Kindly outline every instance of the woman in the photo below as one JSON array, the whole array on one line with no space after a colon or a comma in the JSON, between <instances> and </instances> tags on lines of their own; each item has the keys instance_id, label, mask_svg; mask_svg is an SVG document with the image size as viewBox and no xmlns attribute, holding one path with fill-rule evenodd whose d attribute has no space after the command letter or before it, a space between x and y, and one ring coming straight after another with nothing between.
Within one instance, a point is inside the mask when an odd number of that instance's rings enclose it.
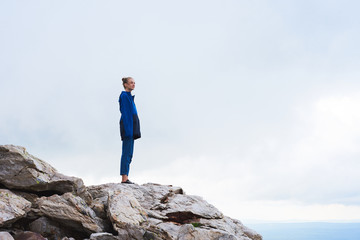
<instances>
[{"instance_id":1,"label":"woman","mask_svg":"<svg viewBox=\"0 0 360 240\"><path fill-rule=\"evenodd\" d=\"M122 78L123 84L125 91L122 91L119 98L119 102L121 115L120 122L120 131L122 143L122 153L121 160L120 173L122 177L122 183L133 184L128 178L129 173L129 169L133 154L134 140L141 137L140 129L140 125L136 107L134 101L134 96L131 95L131 91L135 89L135 83L134 79L130 77L125 77L127 78Z\"/></svg>"}]
</instances>

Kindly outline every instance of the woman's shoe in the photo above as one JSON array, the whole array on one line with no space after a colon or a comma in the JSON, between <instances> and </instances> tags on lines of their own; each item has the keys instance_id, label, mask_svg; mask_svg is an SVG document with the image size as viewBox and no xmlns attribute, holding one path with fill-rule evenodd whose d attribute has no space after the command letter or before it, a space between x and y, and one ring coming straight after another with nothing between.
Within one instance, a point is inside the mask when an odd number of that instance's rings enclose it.
<instances>
[{"instance_id":1,"label":"woman's shoe","mask_svg":"<svg viewBox=\"0 0 360 240\"><path fill-rule=\"evenodd\" d=\"M135 184L128 179L124 182L120 182L122 183L127 184Z\"/></svg>"}]
</instances>

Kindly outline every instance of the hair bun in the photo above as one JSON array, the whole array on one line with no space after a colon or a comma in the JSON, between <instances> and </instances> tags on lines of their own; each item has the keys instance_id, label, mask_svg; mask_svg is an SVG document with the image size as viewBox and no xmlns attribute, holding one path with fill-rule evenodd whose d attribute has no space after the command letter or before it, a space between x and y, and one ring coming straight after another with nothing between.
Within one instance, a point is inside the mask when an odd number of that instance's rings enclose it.
<instances>
[{"instance_id":1,"label":"hair bun","mask_svg":"<svg viewBox=\"0 0 360 240\"><path fill-rule=\"evenodd\" d=\"M131 77L124 77L122 78L123 84L128 83L128 80L133 78Z\"/></svg>"}]
</instances>

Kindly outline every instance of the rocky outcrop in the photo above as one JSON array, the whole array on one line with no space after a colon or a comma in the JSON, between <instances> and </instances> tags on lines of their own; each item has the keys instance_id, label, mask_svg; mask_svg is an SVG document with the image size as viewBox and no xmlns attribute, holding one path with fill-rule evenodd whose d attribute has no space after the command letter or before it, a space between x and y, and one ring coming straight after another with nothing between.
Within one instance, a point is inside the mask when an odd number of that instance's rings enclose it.
<instances>
[{"instance_id":1,"label":"rocky outcrop","mask_svg":"<svg viewBox=\"0 0 360 240\"><path fill-rule=\"evenodd\" d=\"M51 239L73 240L88 239L92 240L141 239L161 239L174 240L197 239L201 240L216 239L261 240L261 235L243 225L240 221L225 216L216 208L198 196L186 195L182 188L169 185L164 185L149 183L141 185L134 184L130 185L118 183L112 183L86 187L80 178L66 176L57 172L54 168L47 163L31 155L22 147L10 145L2 145L0 149L0 239Z\"/></svg>"},{"instance_id":2,"label":"rocky outcrop","mask_svg":"<svg viewBox=\"0 0 360 240\"><path fill-rule=\"evenodd\" d=\"M85 191L85 187L82 180L79 178L66 176L57 172L57 170L47 163L29 154L24 147L9 145L0 146L0 183L9 189L14 189L37 192L43 192L43 194L52 194L56 193L60 194L68 192L72 192L82 197L86 202L91 202L90 195Z\"/></svg>"}]
</instances>

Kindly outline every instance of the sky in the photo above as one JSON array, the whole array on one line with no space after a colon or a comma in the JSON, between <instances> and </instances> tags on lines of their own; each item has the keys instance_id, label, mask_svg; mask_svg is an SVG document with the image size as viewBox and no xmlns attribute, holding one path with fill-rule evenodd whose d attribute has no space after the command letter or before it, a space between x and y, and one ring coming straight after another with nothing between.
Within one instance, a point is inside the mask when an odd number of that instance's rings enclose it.
<instances>
[{"instance_id":1,"label":"sky","mask_svg":"<svg viewBox=\"0 0 360 240\"><path fill-rule=\"evenodd\" d=\"M244 222L360 221L360 108L360 27L359 2L354 0L291 0L159 1L79 1L16 0L0 2L0 144L11 144L23 146L32 154L48 162L61 173L82 178L87 185L122 181L119 174L121 149L118 96L123 90L121 79L130 75L135 79L136 87L133 92L140 120L142 138L135 141L134 154L130 169L129 179L140 184L148 182L181 186L187 194L200 195L226 215Z\"/></svg>"}]
</instances>

